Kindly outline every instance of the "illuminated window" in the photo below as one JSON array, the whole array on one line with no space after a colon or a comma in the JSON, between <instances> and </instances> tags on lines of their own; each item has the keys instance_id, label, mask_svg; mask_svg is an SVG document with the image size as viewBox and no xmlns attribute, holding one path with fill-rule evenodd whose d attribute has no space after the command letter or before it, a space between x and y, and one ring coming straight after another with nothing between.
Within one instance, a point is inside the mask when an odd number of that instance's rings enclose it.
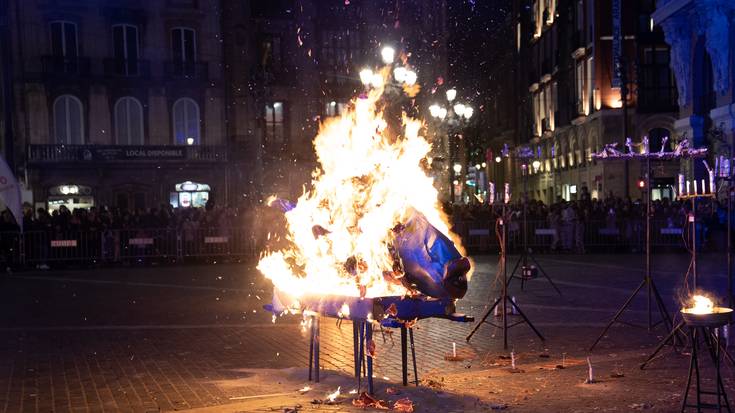
<instances>
[{"instance_id":1,"label":"illuminated window","mask_svg":"<svg viewBox=\"0 0 735 413\"><path fill-rule=\"evenodd\" d=\"M326 103L325 102L324 116L329 117L338 116L344 113L347 107L347 104L343 102L331 101Z\"/></svg>"},{"instance_id":2,"label":"illuminated window","mask_svg":"<svg viewBox=\"0 0 735 413\"><path fill-rule=\"evenodd\" d=\"M585 106L585 115L593 111L590 109L595 107L594 102L593 86L594 80L594 57L589 57L586 62L586 79L585 89L586 93Z\"/></svg>"},{"instance_id":3,"label":"illuminated window","mask_svg":"<svg viewBox=\"0 0 735 413\"><path fill-rule=\"evenodd\" d=\"M281 144L286 141L285 132L285 125L284 118L285 106L283 102L272 102L274 103L267 104L265 108L265 144Z\"/></svg>"},{"instance_id":4,"label":"illuminated window","mask_svg":"<svg viewBox=\"0 0 735 413\"><path fill-rule=\"evenodd\" d=\"M575 66L575 92L576 110L578 115L584 114L584 109L583 105L584 99L584 62L581 60L577 60Z\"/></svg>"},{"instance_id":5,"label":"illuminated window","mask_svg":"<svg viewBox=\"0 0 735 413\"><path fill-rule=\"evenodd\" d=\"M200 144L200 114L199 107L193 99L189 98L181 98L176 101L173 106L173 119L174 143L180 145L196 145Z\"/></svg>"}]
</instances>

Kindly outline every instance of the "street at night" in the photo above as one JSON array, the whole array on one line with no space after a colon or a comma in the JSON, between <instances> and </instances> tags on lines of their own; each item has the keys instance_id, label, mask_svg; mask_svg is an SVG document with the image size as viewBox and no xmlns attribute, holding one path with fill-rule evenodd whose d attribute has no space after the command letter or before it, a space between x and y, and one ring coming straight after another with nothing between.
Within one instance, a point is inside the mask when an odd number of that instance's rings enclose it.
<instances>
[{"instance_id":1,"label":"street at night","mask_svg":"<svg viewBox=\"0 0 735 413\"><path fill-rule=\"evenodd\" d=\"M733 412L735 400L735 69L735 0L0 0L0 413L125 412L280 413L389 411L394 412Z\"/></svg>"},{"instance_id":2,"label":"street at night","mask_svg":"<svg viewBox=\"0 0 735 413\"><path fill-rule=\"evenodd\" d=\"M339 328L332 322L324 322L322 340L322 383L308 382L308 338L299 326L300 316L282 316L274 324L262 305L268 303L272 287L248 264L209 265L30 272L5 275L2 282L2 331L0 381L2 411L158 411L185 410L221 412L277 411L300 404L303 411L361 411L351 405L349 391L357 388L351 349L352 328L347 320ZM400 345L397 329L388 329L377 340L376 369L376 397L393 401L406 396L416 401L416 411L493 411L503 406L511 411L528 412L642 411L667 412L677 409L689 359L667 347L645 371L638 367L666 332L660 325L650 334L644 329L619 325L611 329L592 353L587 350L615 311L642 278L641 255L541 256L541 262L564 294L560 297L543 278L530 281L522 293L518 284L511 288L517 302L546 339L542 344L523 323L510 330L510 350L503 350L501 331L486 324L468 344L464 339L473 326L441 320L420 322L416 330L416 351L420 388L400 384ZM466 299L459 300L459 310L480 316L495 294L490 289L496 268L495 256L481 256ZM669 254L656 258L655 278L664 296L672 297L680 281L682 258ZM702 271L715 283L725 283L720 256L708 255L701 258ZM643 293L623 318L645 326L647 301ZM336 390L341 385L340 404L329 406L311 404ZM735 387L732 365L723 364L726 388L731 392ZM588 355L593 365L596 383L586 384ZM510 372L510 351L514 351L518 373ZM452 351L455 342L460 361L444 360ZM669 310L679 304L668 301ZM313 390L298 392L307 385Z\"/></svg>"}]
</instances>

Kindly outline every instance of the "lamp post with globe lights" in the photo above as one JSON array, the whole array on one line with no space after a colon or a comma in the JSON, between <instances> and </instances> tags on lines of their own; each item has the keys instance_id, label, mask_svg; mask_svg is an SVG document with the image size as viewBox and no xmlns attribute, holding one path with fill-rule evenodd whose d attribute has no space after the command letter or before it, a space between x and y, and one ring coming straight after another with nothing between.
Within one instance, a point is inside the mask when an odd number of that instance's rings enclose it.
<instances>
[{"instance_id":1,"label":"lamp post with globe lights","mask_svg":"<svg viewBox=\"0 0 735 413\"><path fill-rule=\"evenodd\" d=\"M448 165L450 193L450 199L452 203L456 202L456 192L455 188L460 182L464 185L461 175L463 168L456 158L457 146L456 138L460 130L467 125L474 113L474 109L470 106L466 104L458 102L454 103L457 98L457 91L453 87L445 91L446 101L446 107L439 103L435 103L429 106L428 110L430 115L438 124L447 128L447 139L449 160Z\"/></svg>"}]
</instances>

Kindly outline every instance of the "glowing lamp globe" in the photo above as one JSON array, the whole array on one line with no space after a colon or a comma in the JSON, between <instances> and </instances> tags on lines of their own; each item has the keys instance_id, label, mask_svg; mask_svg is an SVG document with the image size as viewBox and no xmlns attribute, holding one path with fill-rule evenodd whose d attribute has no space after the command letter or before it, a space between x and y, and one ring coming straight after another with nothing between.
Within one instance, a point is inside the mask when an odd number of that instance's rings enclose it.
<instances>
[{"instance_id":1,"label":"glowing lamp globe","mask_svg":"<svg viewBox=\"0 0 735 413\"><path fill-rule=\"evenodd\" d=\"M365 68L366 69L362 69L359 73L359 76L362 84L366 86L368 86L371 82L373 77L373 73L371 69Z\"/></svg>"},{"instance_id":2,"label":"glowing lamp globe","mask_svg":"<svg viewBox=\"0 0 735 413\"><path fill-rule=\"evenodd\" d=\"M457 92L455 88L454 90L453 88L446 91L446 97L449 102L452 102L456 97Z\"/></svg>"},{"instance_id":3,"label":"glowing lamp globe","mask_svg":"<svg viewBox=\"0 0 735 413\"><path fill-rule=\"evenodd\" d=\"M385 64L392 64L394 60L395 54L395 49L389 46L384 46L381 51L381 55L382 59Z\"/></svg>"},{"instance_id":4,"label":"glowing lamp globe","mask_svg":"<svg viewBox=\"0 0 735 413\"><path fill-rule=\"evenodd\" d=\"M466 106L464 104L458 103L453 106L454 112L460 117L464 116L465 110L466 110Z\"/></svg>"}]
</instances>

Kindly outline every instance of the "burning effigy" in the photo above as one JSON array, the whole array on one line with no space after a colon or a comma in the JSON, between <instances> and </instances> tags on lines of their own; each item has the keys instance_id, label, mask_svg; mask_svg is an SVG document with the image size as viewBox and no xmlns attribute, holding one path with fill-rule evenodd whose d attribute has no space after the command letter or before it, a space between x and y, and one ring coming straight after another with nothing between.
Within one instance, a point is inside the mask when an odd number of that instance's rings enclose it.
<instances>
[{"instance_id":1,"label":"burning effigy","mask_svg":"<svg viewBox=\"0 0 735 413\"><path fill-rule=\"evenodd\" d=\"M280 247L263 252L257 267L274 285L274 310L299 307L301 297L322 296L338 296L358 298L371 298L391 296L422 296L453 300L465 295L472 264L465 256L459 237L451 231L446 217L440 208L438 192L426 170L432 145L421 135L423 123L403 114L400 128L389 127L384 115L384 86L374 88L352 101L349 108L341 116L325 120L313 142L319 165L312 175L311 184L295 202L271 198L270 205L283 211L286 222L285 234L269 234L281 242Z\"/></svg>"}]
</instances>

